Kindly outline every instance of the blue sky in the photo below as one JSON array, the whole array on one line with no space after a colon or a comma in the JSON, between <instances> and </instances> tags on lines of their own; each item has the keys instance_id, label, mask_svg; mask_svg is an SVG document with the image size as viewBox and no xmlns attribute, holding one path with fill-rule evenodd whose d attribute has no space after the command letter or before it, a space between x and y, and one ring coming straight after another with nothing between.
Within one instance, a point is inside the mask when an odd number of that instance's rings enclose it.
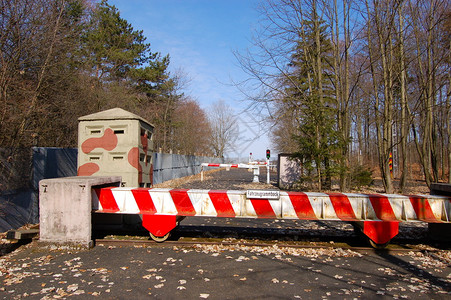
<instances>
[{"instance_id":1,"label":"blue sky","mask_svg":"<svg viewBox=\"0 0 451 300\"><path fill-rule=\"evenodd\" d=\"M163 55L169 54L171 59L170 71L175 72L180 69L190 80L184 92L197 101L203 109L207 110L211 104L222 99L238 113L246 107L244 96L239 92L237 88L231 85L232 81L238 81L245 80L246 76L239 66L233 51L243 52L251 43L252 32L258 25L258 14L256 7L260 1L253 0L109 0L109 3L117 7L120 12L122 18L126 19L137 31L142 29L153 52L159 52ZM265 130L247 125L241 125L242 134L245 138L235 150L227 156L246 158L251 151L258 158L264 158L266 148L270 146ZM249 116L241 114L240 119L249 121ZM250 141L254 136L261 136L258 140Z\"/></svg>"}]
</instances>

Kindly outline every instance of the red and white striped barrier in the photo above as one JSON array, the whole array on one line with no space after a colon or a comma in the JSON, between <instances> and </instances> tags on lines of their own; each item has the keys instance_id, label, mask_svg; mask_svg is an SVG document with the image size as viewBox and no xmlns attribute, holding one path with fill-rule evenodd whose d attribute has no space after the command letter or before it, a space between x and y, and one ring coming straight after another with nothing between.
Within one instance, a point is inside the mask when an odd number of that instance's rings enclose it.
<instances>
[{"instance_id":1,"label":"red and white striped barrier","mask_svg":"<svg viewBox=\"0 0 451 300\"><path fill-rule=\"evenodd\" d=\"M203 167L219 167L228 169L233 168L238 168L253 169L253 182L259 182L259 166L257 165L243 164L242 163L236 164L222 164L206 163L202 163L201 166L201 180L202 182L204 177L203 174Z\"/></svg>"},{"instance_id":2,"label":"red and white striped barrier","mask_svg":"<svg viewBox=\"0 0 451 300\"><path fill-rule=\"evenodd\" d=\"M252 165L268 165L268 163L266 162L253 161L249 161L249 163L247 164Z\"/></svg>"},{"instance_id":3,"label":"red and white striped barrier","mask_svg":"<svg viewBox=\"0 0 451 300\"><path fill-rule=\"evenodd\" d=\"M387 242L398 233L398 223L419 221L430 223L451 223L451 201L449 197L429 195L412 195L408 196L387 194L371 194L311 193L256 190L252 191L178 189L141 188L104 188L96 190L93 194L93 211L107 213L144 214L143 225L156 236L163 236L176 226L175 218L183 216L197 216L243 218L267 218L313 220L334 220L364 222L364 233L379 245ZM160 228L168 217L171 225L165 225L170 230Z\"/></svg>"},{"instance_id":4,"label":"red and white striped barrier","mask_svg":"<svg viewBox=\"0 0 451 300\"><path fill-rule=\"evenodd\" d=\"M254 161L252 160L252 156L250 156L249 159L249 164L252 165L266 166L267 172L267 184L270 184L270 168L272 168L277 167L274 165L270 165L270 163L269 156L266 160L266 162Z\"/></svg>"},{"instance_id":5,"label":"red and white striped barrier","mask_svg":"<svg viewBox=\"0 0 451 300\"><path fill-rule=\"evenodd\" d=\"M237 164L224 164L206 163L202 163L201 166L204 167L213 167L232 168L250 168L254 169L258 167L258 165L256 164L245 164L241 163Z\"/></svg>"},{"instance_id":6,"label":"red and white striped barrier","mask_svg":"<svg viewBox=\"0 0 451 300\"><path fill-rule=\"evenodd\" d=\"M239 164L222 164L206 163L202 163L201 166L204 167L215 167L232 168L238 168Z\"/></svg>"},{"instance_id":7,"label":"red and white striped barrier","mask_svg":"<svg viewBox=\"0 0 451 300\"><path fill-rule=\"evenodd\" d=\"M104 188L97 190L93 199L93 210L98 212L134 214L156 214L186 216L265 218L320 220L364 221L367 220L408 222L412 221L435 222L450 222L451 206L449 197L429 195L413 195L409 196L382 194L348 194L334 193L330 194L320 193L285 192L257 190L256 198L252 198L252 191L176 189L144 188ZM263 197L257 194L265 192L273 193L273 197Z\"/></svg>"}]
</instances>

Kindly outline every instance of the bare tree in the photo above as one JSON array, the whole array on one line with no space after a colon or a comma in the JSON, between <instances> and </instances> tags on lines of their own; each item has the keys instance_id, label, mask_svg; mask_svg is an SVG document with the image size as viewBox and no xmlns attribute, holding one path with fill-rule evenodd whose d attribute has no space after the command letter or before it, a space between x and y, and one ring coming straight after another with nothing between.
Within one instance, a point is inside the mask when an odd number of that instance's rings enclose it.
<instances>
[{"instance_id":1,"label":"bare tree","mask_svg":"<svg viewBox=\"0 0 451 300\"><path fill-rule=\"evenodd\" d=\"M340 186L342 190L346 189L352 167L353 153L358 153L358 163L366 162L375 170L377 162L386 192L394 192L394 180L400 175L400 190L405 188L411 165L419 162L427 184L438 180L445 177L446 162L449 158L449 101L450 96L449 39L449 0L428 0L363 0L359 2L344 0L309 0L305 1L269 0L261 5L262 22L261 30L256 32L253 45L248 52L237 56L242 68L248 73L249 78L242 90L252 101L251 108L267 109L267 113L273 124L272 138L281 149L296 145L304 150L303 155L316 156L317 177L328 178L327 169L329 164L335 164L334 175L340 174ZM314 121L309 126L316 134L307 134L305 125L326 107L336 115L319 118L332 122L334 134L327 137L332 143L328 145L321 142L321 137L325 137L325 122ZM316 99L317 106L313 108L311 99ZM417 145L417 152L412 151L414 141ZM326 51L328 42L333 47ZM302 139L309 136L308 141Z\"/></svg>"},{"instance_id":2,"label":"bare tree","mask_svg":"<svg viewBox=\"0 0 451 300\"><path fill-rule=\"evenodd\" d=\"M209 144L210 128L207 117L204 111L202 110L197 102L189 98L185 98L179 102L174 111L171 129L170 143L171 147L170 150L180 154L191 155L197 154L200 155L209 155Z\"/></svg>"},{"instance_id":3,"label":"bare tree","mask_svg":"<svg viewBox=\"0 0 451 300\"><path fill-rule=\"evenodd\" d=\"M393 193L393 180L389 162L393 149L393 115L394 99L393 90L394 72L393 63L394 57L393 34L395 13L397 10L390 1L384 2L376 0L371 2L365 1L367 12L367 44L370 61L370 67L373 85L374 109L376 125L377 139L377 145L379 160L379 164L384 185L386 192ZM382 74L378 75L379 69ZM383 89L381 92L380 87Z\"/></svg>"},{"instance_id":4,"label":"bare tree","mask_svg":"<svg viewBox=\"0 0 451 300\"><path fill-rule=\"evenodd\" d=\"M404 12L403 6L404 6L402 1L398 7L399 31L398 29L399 49L400 77L399 79L400 83L400 102L401 110L400 131L401 135L400 139L401 153L400 166L401 170L400 191L402 193L406 184L409 171L407 156L407 142L410 124L411 124L411 118L408 117L407 86L406 88L407 72L405 62L404 37L405 33L404 18L403 16Z\"/></svg>"},{"instance_id":5,"label":"bare tree","mask_svg":"<svg viewBox=\"0 0 451 300\"><path fill-rule=\"evenodd\" d=\"M297 151L298 147L295 137L300 135L299 129L301 124L300 115L301 115L298 110L298 107L294 106L287 106L282 103L278 102L274 104L275 108L273 112L274 117L273 122L273 127L270 133L271 139L274 146L276 152L283 153L293 153Z\"/></svg>"},{"instance_id":6,"label":"bare tree","mask_svg":"<svg viewBox=\"0 0 451 300\"><path fill-rule=\"evenodd\" d=\"M418 116L416 119L417 123L413 127L415 135L415 141L423 170L425 180L428 186L433 182L439 181L439 159L444 159L439 157L438 146L438 131L439 113L447 105L442 105L440 102L442 87L446 85L450 71L449 66L446 62L449 52L448 44L442 42L449 37L449 32L446 32L443 25L449 15L450 3L445 0L436 0L432 1L425 1L409 2L409 10L412 20L414 48L413 53L415 66L413 65L411 71L415 78L416 112ZM440 124L441 127L445 128L449 122L447 119L445 124Z\"/></svg>"},{"instance_id":7,"label":"bare tree","mask_svg":"<svg viewBox=\"0 0 451 300\"><path fill-rule=\"evenodd\" d=\"M48 100L51 93L53 100L55 94L64 92L63 90L57 91L53 87L59 87L60 83L73 74L74 69L69 57L75 58L78 45L74 40L80 36L80 24L82 20L82 13L77 9L83 6L83 1L50 1L46 0L28 1L20 1L2 0L0 25L2 33L0 40L0 55L1 59L0 78L0 106L1 114L0 125L1 141L2 145L15 146L26 146L32 144L33 135L40 134L39 124L41 119L45 117L45 112L52 109L52 103Z\"/></svg>"},{"instance_id":8,"label":"bare tree","mask_svg":"<svg viewBox=\"0 0 451 300\"><path fill-rule=\"evenodd\" d=\"M215 156L220 157L224 157L225 153L233 148L237 139L239 135L239 129L236 116L232 108L222 100L218 100L217 102L213 103L209 111L208 117L211 129L211 133L210 144L212 149Z\"/></svg>"}]
</instances>

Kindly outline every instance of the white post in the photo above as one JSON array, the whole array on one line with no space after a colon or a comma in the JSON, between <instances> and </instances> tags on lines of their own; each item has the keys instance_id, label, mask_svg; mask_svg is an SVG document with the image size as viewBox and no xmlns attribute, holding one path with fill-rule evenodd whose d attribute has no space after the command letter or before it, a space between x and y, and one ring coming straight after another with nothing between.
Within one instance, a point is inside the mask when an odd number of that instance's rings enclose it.
<instances>
[{"instance_id":1,"label":"white post","mask_svg":"<svg viewBox=\"0 0 451 300\"><path fill-rule=\"evenodd\" d=\"M254 175L253 181L254 183L258 183L259 181L259 177L260 171L259 173L259 168L258 166L253 168L254 170L253 176Z\"/></svg>"},{"instance_id":2,"label":"white post","mask_svg":"<svg viewBox=\"0 0 451 300\"><path fill-rule=\"evenodd\" d=\"M270 172L269 159L266 160L267 176L267 184L270 184Z\"/></svg>"}]
</instances>

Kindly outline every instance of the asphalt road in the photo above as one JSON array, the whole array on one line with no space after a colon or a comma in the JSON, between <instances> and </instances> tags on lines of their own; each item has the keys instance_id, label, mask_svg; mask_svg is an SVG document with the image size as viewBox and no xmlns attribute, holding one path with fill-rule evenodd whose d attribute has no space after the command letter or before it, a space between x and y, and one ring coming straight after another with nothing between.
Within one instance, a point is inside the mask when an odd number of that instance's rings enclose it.
<instances>
[{"instance_id":1,"label":"asphalt road","mask_svg":"<svg viewBox=\"0 0 451 300\"><path fill-rule=\"evenodd\" d=\"M267 188L278 189L276 185L277 183L277 174L273 171L270 172L270 184L267 184L267 172L266 167L260 167L259 183L253 183L253 170L232 168L228 170L223 168L219 169L212 168L208 171L206 171L204 181L201 181L199 175L192 179L178 184L176 188L199 189L212 189L219 190L223 189L230 190L241 190L250 188L263 189Z\"/></svg>"},{"instance_id":2,"label":"asphalt road","mask_svg":"<svg viewBox=\"0 0 451 300\"><path fill-rule=\"evenodd\" d=\"M57 248L53 249L32 243L0 258L0 299L82 299L98 297L104 299L145 299L149 298L164 299L355 299L372 299L376 297L384 299L449 299L451 291L449 253L396 256L384 254L362 255L348 251L330 250L295 249L285 250L280 248L201 246L190 248L159 246L146 248L136 247L109 247L97 246L93 249L80 251Z\"/></svg>"}]
</instances>

